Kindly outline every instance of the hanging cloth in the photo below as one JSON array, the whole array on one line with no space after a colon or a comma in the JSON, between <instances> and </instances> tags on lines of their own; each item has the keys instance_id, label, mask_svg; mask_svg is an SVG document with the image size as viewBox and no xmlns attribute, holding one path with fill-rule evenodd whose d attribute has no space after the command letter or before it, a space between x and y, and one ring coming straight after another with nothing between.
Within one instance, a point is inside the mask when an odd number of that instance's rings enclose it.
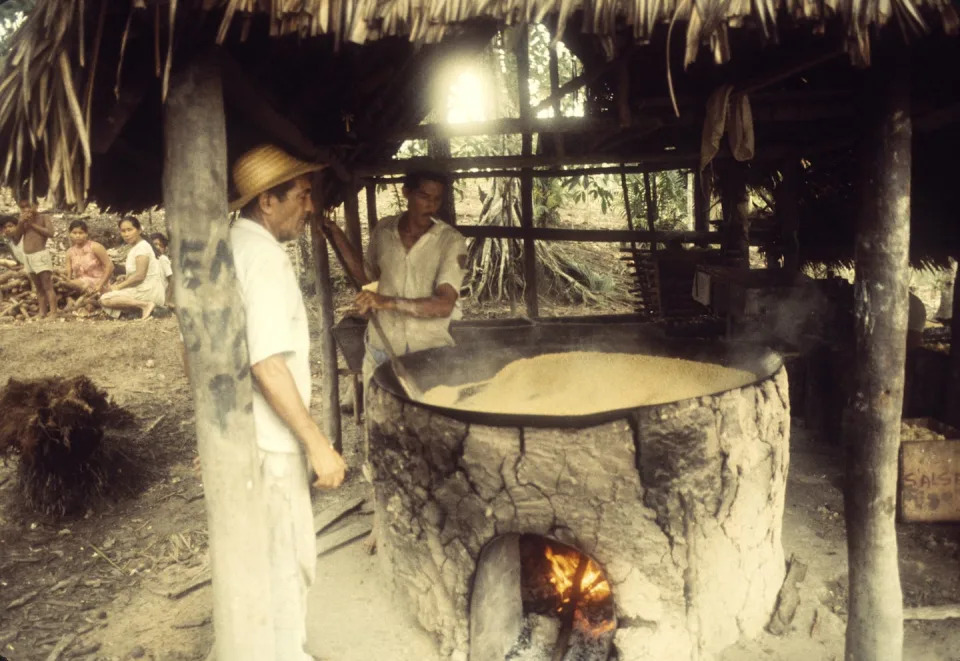
<instances>
[{"instance_id":1,"label":"hanging cloth","mask_svg":"<svg viewBox=\"0 0 960 661\"><path fill-rule=\"evenodd\" d=\"M744 94L733 94L733 85L723 85L715 90L708 99L701 143L700 169L703 170L717 154L723 134L727 133L731 152L736 160L745 161L753 158L755 148L752 112L748 96Z\"/></svg>"}]
</instances>

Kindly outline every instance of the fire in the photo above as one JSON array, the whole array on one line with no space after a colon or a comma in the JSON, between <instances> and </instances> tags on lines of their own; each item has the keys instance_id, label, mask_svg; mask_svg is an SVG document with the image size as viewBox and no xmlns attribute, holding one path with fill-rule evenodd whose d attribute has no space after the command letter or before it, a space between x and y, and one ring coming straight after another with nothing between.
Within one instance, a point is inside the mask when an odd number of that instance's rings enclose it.
<instances>
[{"instance_id":1,"label":"fire","mask_svg":"<svg viewBox=\"0 0 960 661\"><path fill-rule=\"evenodd\" d=\"M599 566L589 557L575 552L565 553L556 553L551 547L547 546L545 553L546 558L550 561L552 568L551 582L562 597L562 602L567 603L571 599L573 584L581 556L586 563L580 586L580 599L601 601L611 594L610 586Z\"/></svg>"}]
</instances>

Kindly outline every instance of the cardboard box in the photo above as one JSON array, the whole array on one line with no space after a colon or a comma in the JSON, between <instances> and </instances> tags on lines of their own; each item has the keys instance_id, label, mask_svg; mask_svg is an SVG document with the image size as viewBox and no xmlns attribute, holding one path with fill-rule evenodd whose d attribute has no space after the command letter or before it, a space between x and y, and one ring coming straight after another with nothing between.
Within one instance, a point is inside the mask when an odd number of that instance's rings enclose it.
<instances>
[{"instance_id":1,"label":"cardboard box","mask_svg":"<svg viewBox=\"0 0 960 661\"><path fill-rule=\"evenodd\" d=\"M930 418L903 419L902 433L899 490L900 515L902 520L917 522L935 522L960 521L960 431Z\"/></svg>"}]
</instances>

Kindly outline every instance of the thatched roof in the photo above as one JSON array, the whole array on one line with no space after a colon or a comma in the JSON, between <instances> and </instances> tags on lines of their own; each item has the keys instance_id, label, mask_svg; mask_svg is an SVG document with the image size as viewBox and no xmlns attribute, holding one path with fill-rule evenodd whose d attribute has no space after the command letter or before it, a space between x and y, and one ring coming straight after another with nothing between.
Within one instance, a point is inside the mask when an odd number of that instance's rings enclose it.
<instances>
[{"instance_id":1,"label":"thatched roof","mask_svg":"<svg viewBox=\"0 0 960 661\"><path fill-rule=\"evenodd\" d=\"M440 50L484 42L496 27L545 20L560 39L590 40L589 49L609 58L626 41L651 42L650 62L662 62L664 53L680 49L677 65L695 62L705 45L716 63L731 58L733 33L750 35L767 43L779 40L787 27L811 35L834 35L830 48L842 47L856 64L869 62L871 32L894 22L907 38L930 30L956 33L959 21L951 0L606 0L181 0L177 1L39 0L25 25L12 38L8 56L0 68L0 178L10 186L27 181L36 194L52 190L68 205L83 201L91 189L117 206L159 202L162 108L171 71L214 43L221 44L239 71L269 96L272 105L318 147L350 143L349 158L354 164L388 157L398 142L364 142L365 135L392 127L415 126L427 112L422 87ZM243 145L245 129L228 97L228 128L233 152ZM292 67L313 72L323 93L309 94L310 81L300 76L283 78L277 71ZM149 179L147 191L125 199L132 178ZM354 129L336 129L348 117L354 118ZM304 158L322 156L312 148L299 150ZM663 64L656 66L657 76L663 78ZM247 116L246 129L257 121ZM402 102L398 112L389 104Z\"/></svg>"}]
</instances>

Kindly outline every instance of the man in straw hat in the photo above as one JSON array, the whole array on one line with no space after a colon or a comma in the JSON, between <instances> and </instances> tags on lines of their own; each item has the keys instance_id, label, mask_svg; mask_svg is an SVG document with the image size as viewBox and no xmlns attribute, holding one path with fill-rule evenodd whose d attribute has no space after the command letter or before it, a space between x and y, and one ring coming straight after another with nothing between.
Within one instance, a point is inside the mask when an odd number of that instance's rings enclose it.
<instances>
[{"instance_id":1,"label":"man in straw hat","mask_svg":"<svg viewBox=\"0 0 960 661\"><path fill-rule=\"evenodd\" d=\"M312 659L302 650L306 640L306 594L315 572L315 537L305 458L316 473L315 487L330 489L342 484L346 465L309 413L311 386L307 314L292 264L280 242L294 239L302 232L307 216L314 211L310 173L324 166L297 160L273 145L263 145L246 152L234 164L232 175L238 197L231 202L231 210L242 210L229 232L240 292L246 315L248 351L254 383L253 408L255 432L260 453L262 490L269 530L271 609L274 615L276 661Z\"/></svg>"}]
</instances>

